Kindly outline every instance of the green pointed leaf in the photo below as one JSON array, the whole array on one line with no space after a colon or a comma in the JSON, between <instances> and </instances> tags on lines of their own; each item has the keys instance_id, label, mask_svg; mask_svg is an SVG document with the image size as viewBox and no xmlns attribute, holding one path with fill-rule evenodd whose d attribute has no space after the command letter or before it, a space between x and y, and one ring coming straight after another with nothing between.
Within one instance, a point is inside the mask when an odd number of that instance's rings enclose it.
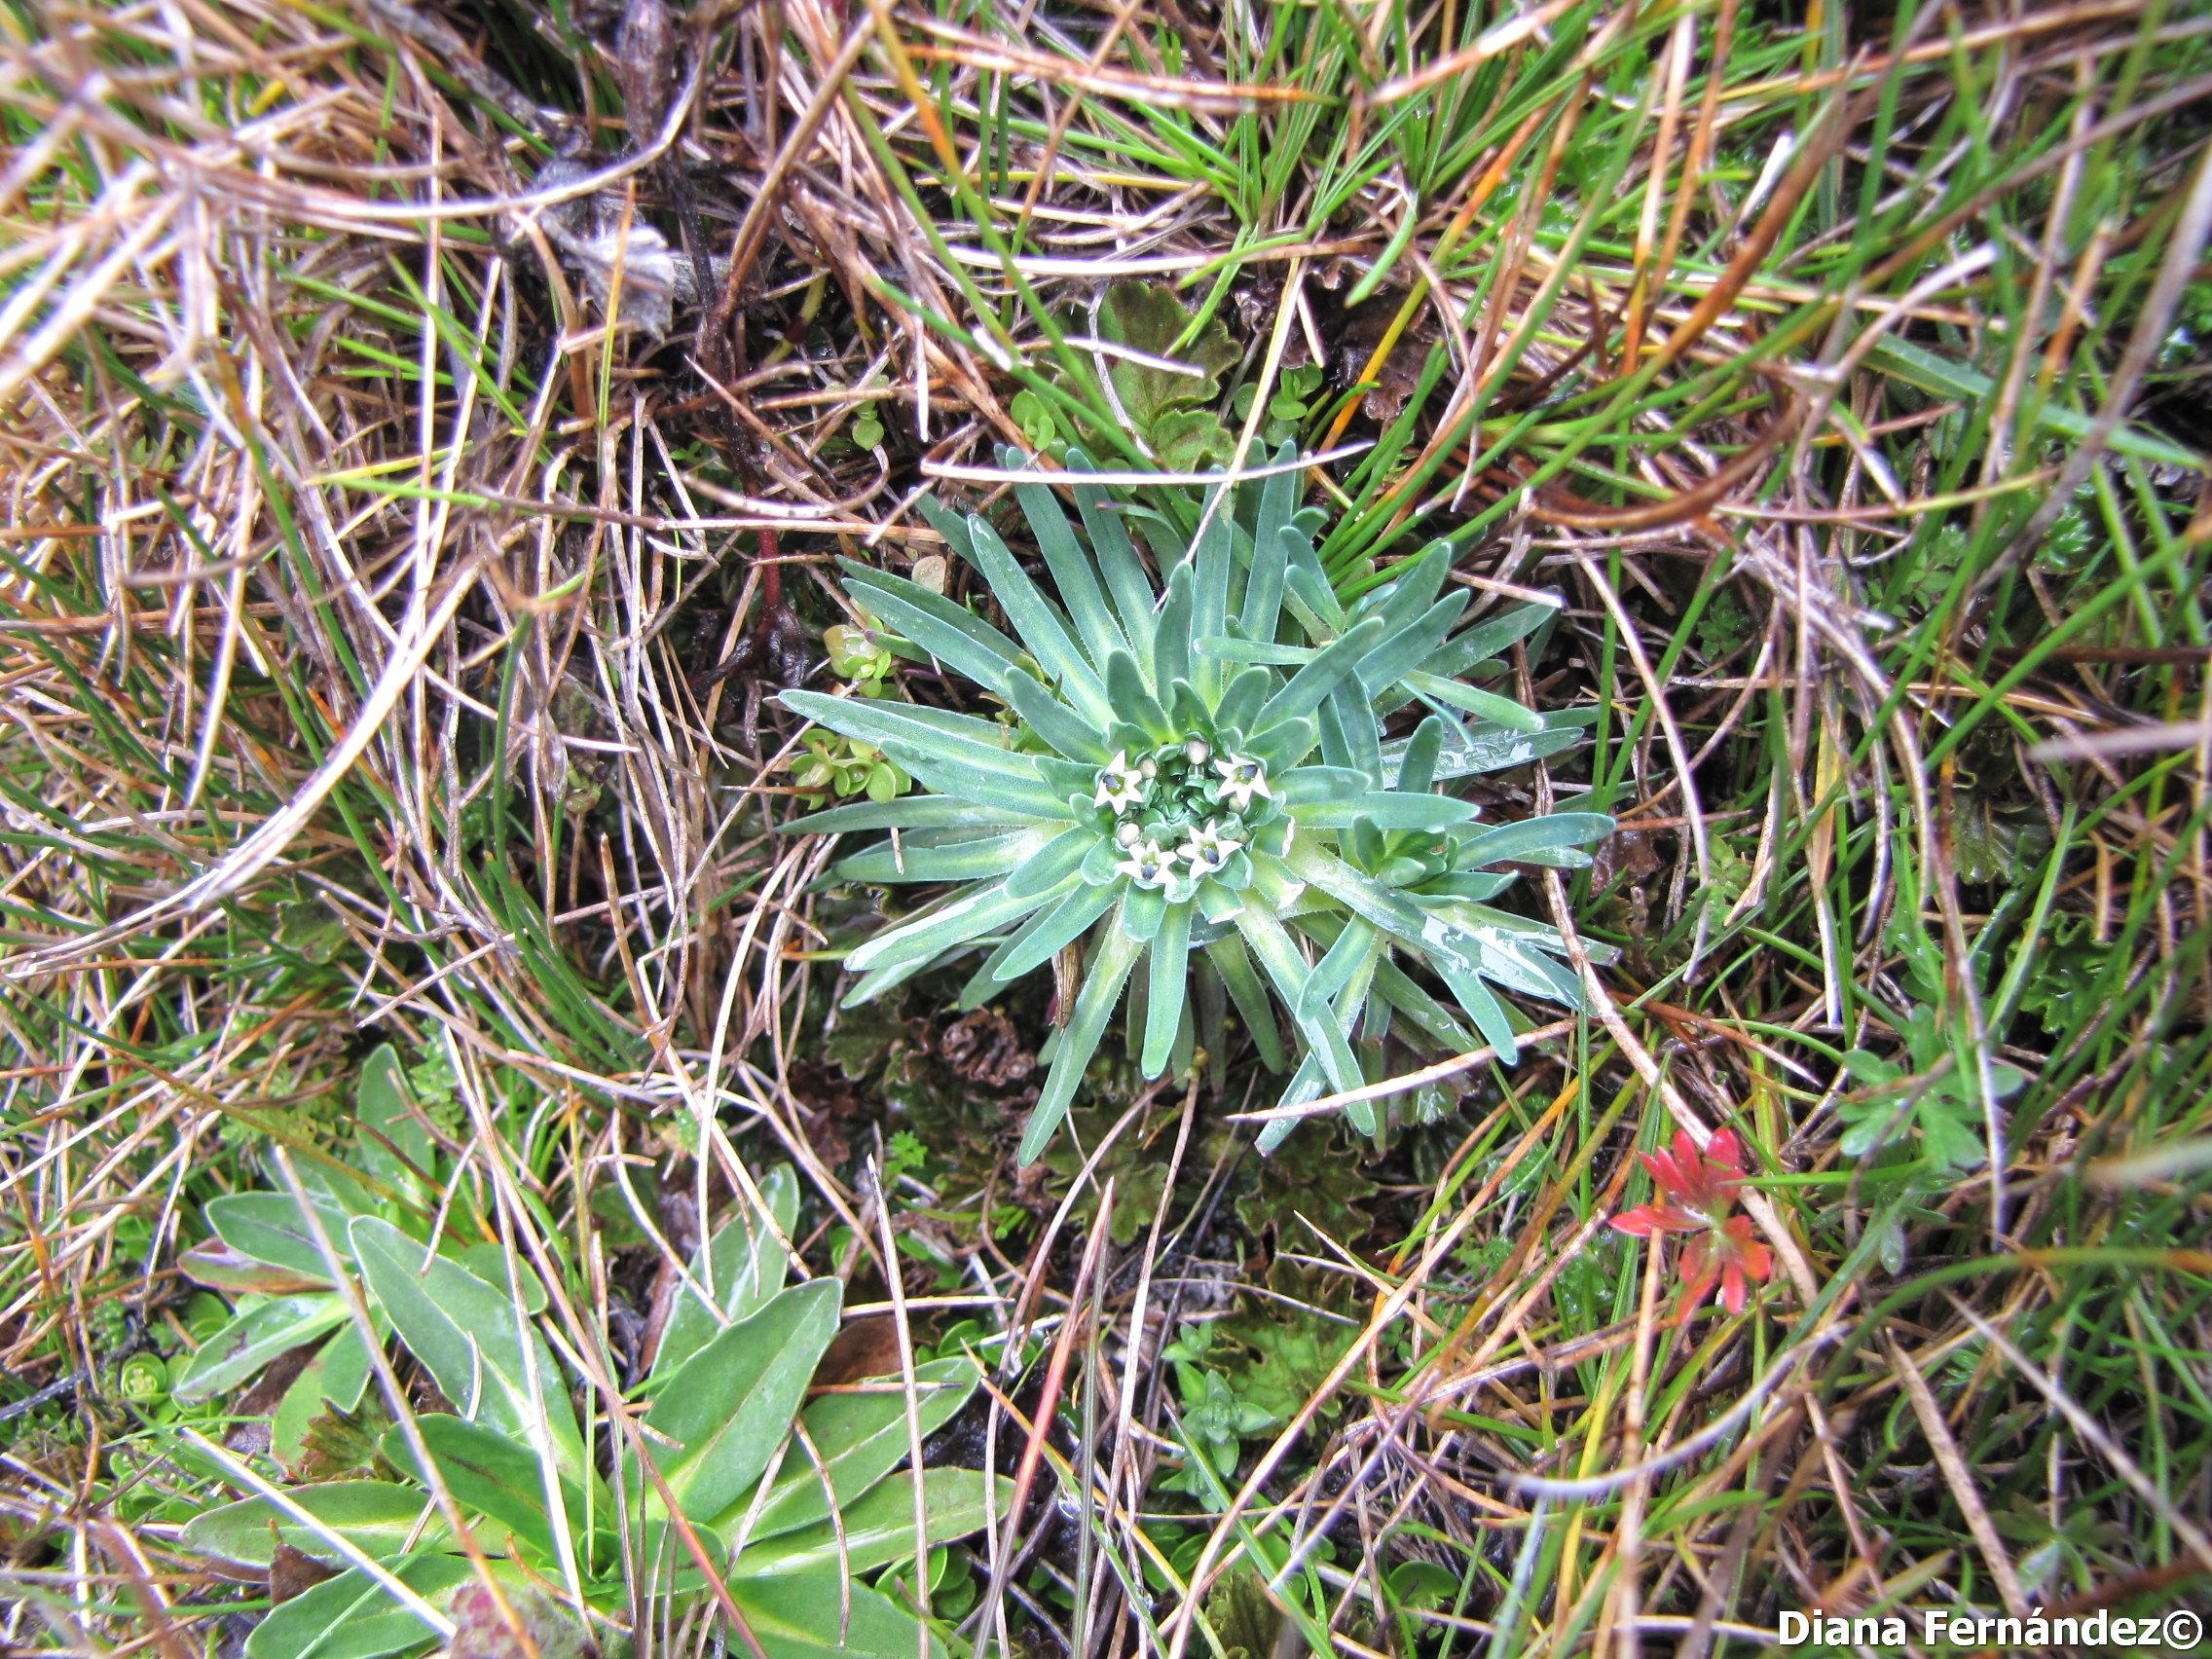
<instances>
[{"instance_id":1,"label":"green pointed leaf","mask_svg":"<svg viewBox=\"0 0 2212 1659\"><path fill-rule=\"evenodd\" d=\"M883 884L907 882L986 880L1001 877L1036 855L1051 838L1051 831L1041 827L1009 833L985 833L962 840L926 845L905 841L895 847L889 840L838 861L832 871L837 880Z\"/></svg>"},{"instance_id":2,"label":"green pointed leaf","mask_svg":"<svg viewBox=\"0 0 2212 1659\"><path fill-rule=\"evenodd\" d=\"M781 693L783 705L828 728L876 745L906 744L940 763L978 768L1026 783L1036 782L1040 776L1033 758L1004 746L1008 731L992 722L937 711L924 715L913 705L862 697L839 697L803 690Z\"/></svg>"},{"instance_id":3,"label":"green pointed leaf","mask_svg":"<svg viewBox=\"0 0 2212 1659\"><path fill-rule=\"evenodd\" d=\"M1156 594L1122 520L1121 509L1103 486L1076 483L1073 492L1106 587L1111 594L1124 635L1141 670L1150 676ZM1097 470L1084 452L1071 447L1064 460L1069 473L1077 477Z\"/></svg>"},{"instance_id":4,"label":"green pointed leaf","mask_svg":"<svg viewBox=\"0 0 2212 1659\"><path fill-rule=\"evenodd\" d=\"M418 1425L441 1478L456 1500L506 1530L545 1560L556 1559L553 1520L548 1508L542 1466L531 1450L489 1428L443 1413L420 1417ZM385 1434L380 1447L386 1461L425 1488L430 1484L404 1430L396 1426ZM559 1477L568 1528L580 1527L585 1511L583 1495L573 1479ZM611 1513L611 1500L603 1502L598 1512L605 1517Z\"/></svg>"},{"instance_id":5,"label":"green pointed leaf","mask_svg":"<svg viewBox=\"0 0 2212 1659\"><path fill-rule=\"evenodd\" d=\"M350 1228L353 1250L371 1291L402 1342L430 1372L442 1392L470 1419L535 1446L544 1434L561 1467L573 1475L582 1468L582 1443L563 1378L541 1335L521 1316L507 1295L453 1261L437 1256L424 1263L424 1246L378 1217L356 1217Z\"/></svg>"},{"instance_id":6,"label":"green pointed leaf","mask_svg":"<svg viewBox=\"0 0 2212 1659\"><path fill-rule=\"evenodd\" d=\"M731 1575L732 1581L774 1575L850 1572L857 1574L916 1554L914 1496L910 1474L879 1484L858 1500L841 1505L842 1537L829 1520L747 1544ZM995 1498L982 1471L943 1467L924 1472L925 1547L936 1547L965 1537L1004 1515L1012 1503L1014 1481L1007 1476L997 1476Z\"/></svg>"},{"instance_id":7,"label":"green pointed leaf","mask_svg":"<svg viewBox=\"0 0 2212 1659\"><path fill-rule=\"evenodd\" d=\"M1469 687L1456 681L1417 670L1403 672L1396 678L1404 686L1435 702L1466 712L1515 732L1537 732L1545 729L1543 718L1509 698Z\"/></svg>"},{"instance_id":8,"label":"green pointed leaf","mask_svg":"<svg viewBox=\"0 0 2212 1659\"><path fill-rule=\"evenodd\" d=\"M971 515L969 525L978 563L992 593L1032 656L1054 681L1071 702L1101 722L1109 716L1104 687L1096 672L1074 644L1058 616L988 524L979 517Z\"/></svg>"},{"instance_id":9,"label":"green pointed leaf","mask_svg":"<svg viewBox=\"0 0 2212 1659\"><path fill-rule=\"evenodd\" d=\"M1003 674L995 683L1012 708L1041 737L1067 759L1099 767L1111 757L1097 728L1066 706L1048 687L1022 669L1012 669ZM1112 697L1111 657L1109 653L1108 687Z\"/></svg>"},{"instance_id":10,"label":"green pointed leaf","mask_svg":"<svg viewBox=\"0 0 2212 1659\"><path fill-rule=\"evenodd\" d=\"M1294 675L1288 683L1264 706L1254 722L1255 730L1261 732L1313 712L1334 687L1376 644L1383 627L1379 619L1369 617L1316 655Z\"/></svg>"},{"instance_id":11,"label":"green pointed leaf","mask_svg":"<svg viewBox=\"0 0 2212 1659\"><path fill-rule=\"evenodd\" d=\"M375 1560L399 1555L430 1501L427 1493L400 1484L371 1481L347 1481L291 1487L285 1493L290 1500ZM184 1525L182 1542L193 1553L266 1570L279 1541L318 1561L335 1564L344 1558L318 1532L280 1510L266 1497L254 1497L203 1512ZM433 1545L447 1535L443 1523L432 1514L424 1540Z\"/></svg>"},{"instance_id":12,"label":"green pointed leaf","mask_svg":"<svg viewBox=\"0 0 2212 1659\"><path fill-rule=\"evenodd\" d=\"M1578 846L1611 835L1616 822L1604 814L1567 812L1551 814L1502 826L1471 838L1459 850L1459 861L1470 867L1500 862L1525 860L1531 854Z\"/></svg>"},{"instance_id":13,"label":"green pointed leaf","mask_svg":"<svg viewBox=\"0 0 2212 1659\"><path fill-rule=\"evenodd\" d=\"M1145 731L1155 745L1168 742L1177 736L1164 709L1144 682L1134 659L1125 652L1117 651L1109 657L1106 667L1107 691L1116 719Z\"/></svg>"},{"instance_id":14,"label":"green pointed leaf","mask_svg":"<svg viewBox=\"0 0 2212 1659\"><path fill-rule=\"evenodd\" d=\"M1122 877L1108 884L1078 886L1044 914L1044 920L1015 944L993 975L1000 983L1009 983L1043 964L1072 942L1114 906L1123 889Z\"/></svg>"},{"instance_id":15,"label":"green pointed leaf","mask_svg":"<svg viewBox=\"0 0 2212 1659\"><path fill-rule=\"evenodd\" d=\"M324 1336L348 1317L345 1304L336 1294L308 1294L273 1298L237 1317L203 1344L174 1382L171 1392L179 1401L194 1402L213 1397L244 1382L277 1356Z\"/></svg>"},{"instance_id":16,"label":"green pointed leaf","mask_svg":"<svg viewBox=\"0 0 2212 1659\"><path fill-rule=\"evenodd\" d=\"M1276 1019L1265 986L1253 967L1240 935L1232 933L1205 945L1206 954L1218 973L1258 1051L1262 1063L1272 1073L1282 1074L1288 1062L1281 1044Z\"/></svg>"},{"instance_id":17,"label":"green pointed leaf","mask_svg":"<svg viewBox=\"0 0 2212 1659\"><path fill-rule=\"evenodd\" d=\"M829 1495L824 1484L825 1472L841 1507L855 1503L909 1456L908 1424L903 1386L895 1378L878 1383L882 1391L825 1394L807 1407L802 1419L822 1465L819 1469L796 1452L789 1456L751 1531L755 1541L811 1527L829 1518ZM916 1414L923 1436L931 1435L950 1420L973 1395L980 1375L975 1362L963 1354L916 1366ZM745 1499L719 1519L723 1529L733 1533L744 1516ZM907 1487L908 1518L910 1537L911 1493Z\"/></svg>"},{"instance_id":18,"label":"green pointed leaf","mask_svg":"<svg viewBox=\"0 0 2212 1659\"><path fill-rule=\"evenodd\" d=\"M742 1579L731 1584L731 1593L768 1659L922 1659L923 1627L882 1595L857 1584L848 1587L850 1619L842 1620L841 1580L834 1575L793 1574ZM944 1645L933 1635L928 1638L927 1659L945 1659Z\"/></svg>"},{"instance_id":19,"label":"green pointed leaf","mask_svg":"<svg viewBox=\"0 0 2212 1659\"><path fill-rule=\"evenodd\" d=\"M420 1651L439 1642L439 1633L357 1567L314 1586L272 1610L251 1632L244 1644L245 1659L379 1659L383 1655ZM457 1556L430 1554L389 1567L393 1576L432 1604L474 1576L468 1561Z\"/></svg>"},{"instance_id":20,"label":"green pointed leaf","mask_svg":"<svg viewBox=\"0 0 2212 1659\"><path fill-rule=\"evenodd\" d=\"M741 1194L704 1250L695 1256L689 1268L698 1290L680 1283L653 1368L654 1376L668 1376L727 1325L742 1322L783 1290L789 1268L789 1252L785 1244L796 1223L799 1196L797 1177L789 1163L778 1163L756 1184L769 1211L767 1219ZM700 1303L699 1290L713 1295L719 1313Z\"/></svg>"},{"instance_id":21,"label":"green pointed leaf","mask_svg":"<svg viewBox=\"0 0 2212 1659\"><path fill-rule=\"evenodd\" d=\"M1095 829L1083 824L1068 829L1028 854L1005 881L1009 897L1043 896L1081 870L1089 852L1104 839Z\"/></svg>"},{"instance_id":22,"label":"green pointed leaf","mask_svg":"<svg viewBox=\"0 0 2212 1659\"><path fill-rule=\"evenodd\" d=\"M884 802L863 801L807 816L777 827L781 833L833 833L893 829L1012 828L1027 820L942 794L911 794Z\"/></svg>"},{"instance_id":23,"label":"green pointed leaf","mask_svg":"<svg viewBox=\"0 0 2212 1659\"><path fill-rule=\"evenodd\" d=\"M746 1320L726 1328L682 1365L663 1384L645 1419L648 1427L680 1444L682 1451L659 1453L662 1472L677 1502L688 1518L703 1523L722 1511L758 1479L798 1410L817 1363L837 1331L842 1286L826 1276L781 1292Z\"/></svg>"},{"instance_id":24,"label":"green pointed leaf","mask_svg":"<svg viewBox=\"0 0 2212 1659\"><path fill-rule=\"evenodd\" d=\"M1015 485L1016 496L1068 613L1075 624L1093 666L1103 664L1109 651L1127 648L1124 635L1109 611L1095 568L1077 540L1051 488L1040 482ZM1002 463L1014 469L1022 465L1019 451L1002 450Z\"/></svg>"}]
</instances>

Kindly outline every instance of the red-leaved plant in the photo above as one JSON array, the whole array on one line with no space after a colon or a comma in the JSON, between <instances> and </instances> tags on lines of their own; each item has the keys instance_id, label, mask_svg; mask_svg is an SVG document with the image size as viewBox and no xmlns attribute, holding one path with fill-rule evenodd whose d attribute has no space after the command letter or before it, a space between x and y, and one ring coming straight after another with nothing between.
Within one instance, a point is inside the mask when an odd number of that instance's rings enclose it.
<instances>
[{"instance_id":1,"label":"red-leaved plant","mask_svg":"<svg viewBox=\"0 0 2212 1659\"><path fill-rule=\"evenodd\" d=\"M1740 1142L1733 1131L1724 1127L1714 1133L1702 1151L1686 1130L1677 1131L1672 1151L1639 1155L1658 1190L1657 1199L1613 1217L1611 1226L1624 1233L1648 1238L1671 1232L1693 1235L1680 1263L1683 1291L1674 1323L1682 1323L1718 1281L1723 1304L1731 1314L1743 1310L1749 1280L1765 1281L1772 1272L1772 1251L1755 1237L1750 1216L1729 1214L1746 1174Z\"/></svg>"}]
</instances>

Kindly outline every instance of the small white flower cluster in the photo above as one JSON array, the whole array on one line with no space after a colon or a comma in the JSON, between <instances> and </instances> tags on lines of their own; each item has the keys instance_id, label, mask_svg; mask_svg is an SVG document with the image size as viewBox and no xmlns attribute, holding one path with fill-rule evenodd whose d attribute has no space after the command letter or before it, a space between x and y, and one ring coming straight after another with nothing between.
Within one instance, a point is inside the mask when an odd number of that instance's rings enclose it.
<instances>
[{"instance_id":1,"label":"small white flower cluster","mask_svg":"<svg viewBox=\"0 0 2212 1659\"><path fill-rule=\"evenodd\" d=\"M1115 865L1117 871L1145 886L1166 886L1180 877L1194 882L1221 871L1245 844L1233 824L1225 830L1221 817L1181 824L1182 842L1170 845L1179 826L1170 821L1148 829L1126 815L1144 806L1160 774L1160 760L1148 755L1132 762L1125 749L1117 753L1097 774L1094 803L1122 817L1115 839L1127 856ZM1209 798L1234 814L1248 814L1255 798L1273 799L1262 761L1235 755L1216 756L1203 738L1191 737L1183 747L1184 772L1168 809L1173 817L1190 810L1195 798ZM1203 774L1209 762L1219 781L1207 780Z\"/></svg>"},{"instance_id":2,"label":"small white flower cluster","mask_svg":"<svg viewBox=\"0 0 2212 1659\"><path fill-rule=\"evenodd\" d=\"M1220 831L1218 820L1208 819L1202 827L1187 827L1187 838L1179 847L1165 848L1157 840L1145 838L1139 826L1131 822L1121 825L1116 840L1129 855L1115 865L1116 870L1146 886L1163 886L1178 873L1177 863L1185 864L1193 880L1212 875L1224 867L1245 842Z\"/></svg>"}]
</instances>

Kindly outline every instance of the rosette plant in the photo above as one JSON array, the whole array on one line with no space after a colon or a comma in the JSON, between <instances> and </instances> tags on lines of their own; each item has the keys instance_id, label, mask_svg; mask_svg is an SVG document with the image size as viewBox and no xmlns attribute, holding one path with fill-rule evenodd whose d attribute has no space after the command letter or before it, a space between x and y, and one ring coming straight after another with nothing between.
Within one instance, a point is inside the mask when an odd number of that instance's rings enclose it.
<instances>
[{"instance_id":1,"label":"rosette plant","mask_svg":"<svg viewBox=\"0 0 2212 1659\"><path fill-rule=\"evenodd\" d=\"M1456 678L1538 626L1549 611L1534 606L1456 634L1469 595L1444 592L1451 550L1437 543L1346 606L1330 587L1312 542L1321 515L1297 509L1295 468L1207 494L1196 537L1185 546L1171 521L1084 481L1089 461L1071 448L1063 476L1083 522L1080 537L1043 476L1014 492L1057 594L1048 597L986 520L923 503L930 520L980 576L1015 637L940 593L852 561L842 563L847 588L888 626L999 701L999 719L908 702L787 690L784 704L822 725L875 746L929 793L838 808L789 825L798 831L898 830L836 866L838 878L872 883L960 883L946 898L851 952L849 1006L869 999L951 953L986 949L962 1000L973 1007L1085 939L1080 991L1046 1051L1051 1068L1019 1148L1023 1164L1043 1154L1134 974L1127 1029L1147 1078L1188 1063L1197 1038L1191 1008L1234 1004L1270 1070L1289 1073L1288 1104L1366 1083L1352 1041L1381 1036L1399 1015L1433 1042L1469 1049L1475 1043L1428 977L1510 1063L1516 1028L1494 986L1574 1006L1580 995L1553 931L1489 904L1514 878L1500 861L1576 866L1612 820L1582 812L1479 827L1477 805L1439 791L1449 777L1528 760L1575 741L1575 733ZM1382 718L1430 707L1406 739L1384 745ZM1126 526L1139 524L1166 579L1157 588ZM1269 989L1289 1013L1298 1058L1282 1043ZM1372 1102L1350 1113L1372 1134Z\"/></svg>"}]
</instances>

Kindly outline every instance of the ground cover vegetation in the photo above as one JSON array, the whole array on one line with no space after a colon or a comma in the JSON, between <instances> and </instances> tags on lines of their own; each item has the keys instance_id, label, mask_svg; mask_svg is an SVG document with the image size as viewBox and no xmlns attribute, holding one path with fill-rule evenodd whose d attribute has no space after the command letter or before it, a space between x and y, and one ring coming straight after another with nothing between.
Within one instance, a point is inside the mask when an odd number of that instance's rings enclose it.
<instances>
[{"instance_id":1,"label":"ground cover vegetation","mask_svg":"<svg viewBox=\"0 0 2212 1659\"><path fill-rule=\"evenodd\" d=\"M1640 1654L1854 1645L1888 1616L2126 1621L2205 1604L2212 1577L2212 918L2205 562L2212 539L2212 19L2162 0L2019 7L1462 0L156 0L23 4L0 10L0 432L8 482L0 540L0 1643L110 1658L463 1659Z\"/></svg>"}]
</instances>

